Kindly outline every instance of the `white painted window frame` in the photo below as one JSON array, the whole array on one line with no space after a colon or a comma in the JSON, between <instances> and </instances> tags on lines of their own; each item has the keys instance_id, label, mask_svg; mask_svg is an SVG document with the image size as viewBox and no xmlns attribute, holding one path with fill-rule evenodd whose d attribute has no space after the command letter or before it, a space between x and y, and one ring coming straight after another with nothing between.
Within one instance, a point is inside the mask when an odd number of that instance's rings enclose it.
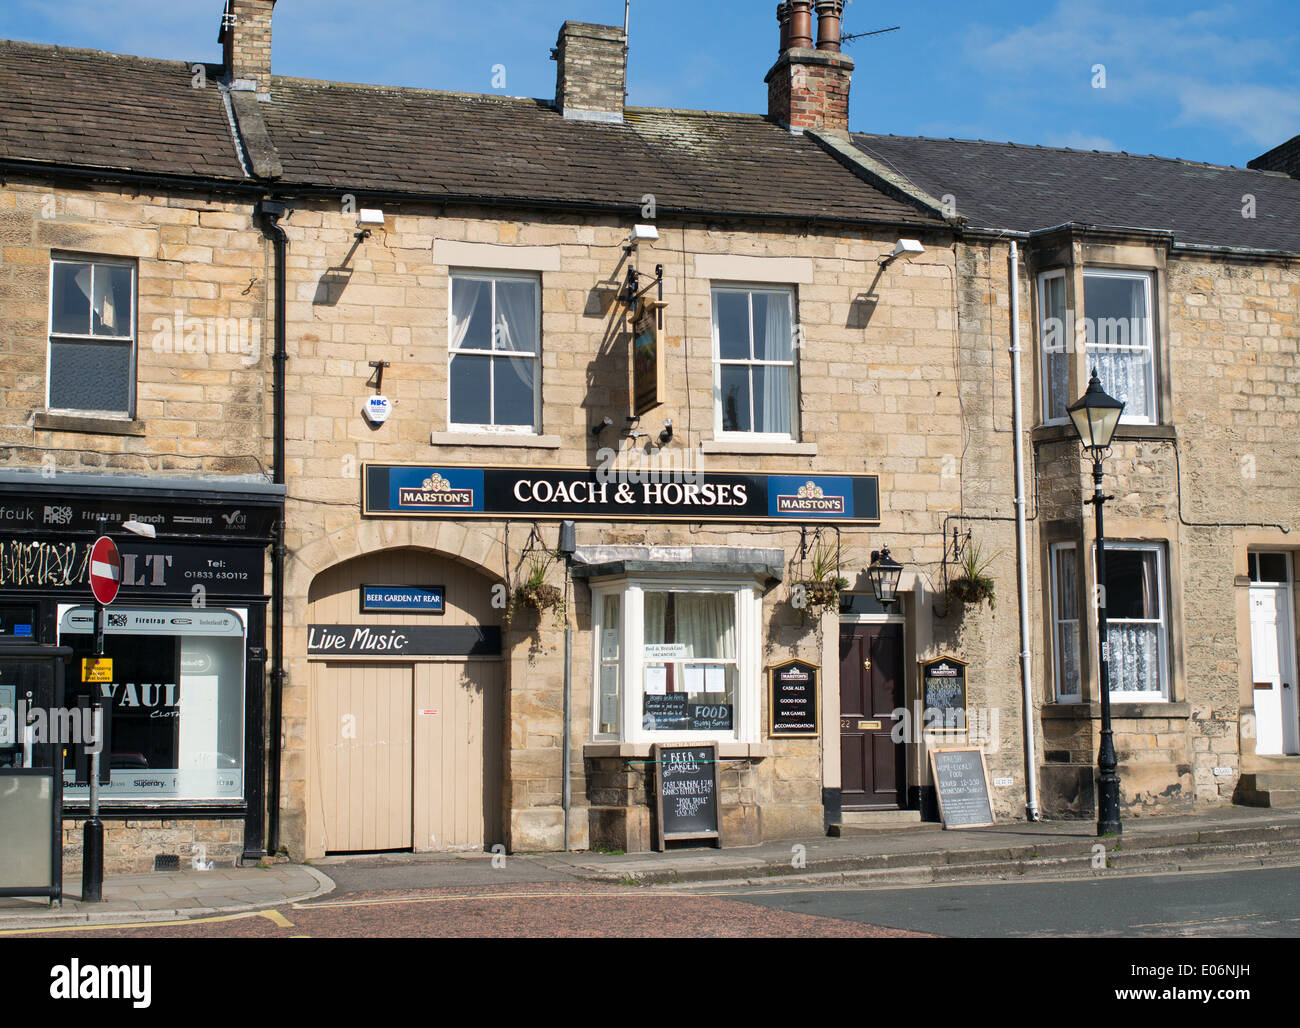
<instances>
[{"instance_id":1,"label":"white painted window frame","mask_svg":"<svg viewBox=\"0 0 1300 1028\"><path fill-rule=\"evenodd\" d=\"M754 353L752 294L758 292L781 294L788 297L790 305L790 322L792 333L798 330L798 300L796 288L792 285L772 283L744 283L711 281L710 300L713 368L714 420L714 438L720 440L762 442L798 442L801 437L801 378L798 365L799 349L792 340L792 358L788 361L722 358L721 353L717 298L720 293L737 293L749 297L750 353ZM752 431L723 431L721 372L723 364L750 368L762 366L791 368L791 432L787 434ZM755 424L753 388L751 376L750 401L750 425Z\"/></svg>"},{"instance_id":2,"label":"white painted window frame","mask_svg":"<svg viewBox=\"0 0 1300 1028\"><path fill-rule=\"evenodd\" d=\"M631 577L592 585L593 636L592 651L592 741L618 741L630 743L736 742L759 743L762 696L761 649L762 597L753 580L656 578ZM644 596L647 591L732 593L735 597L737 638L737 684L732 731L649 731L642 727L642 699L644 684ZM601 640L606 627L603 623L604 598L612 593L620 594L620 721L618 733L598 733L601 654ZM731 663L700 660L692 663Z\"/></svg>"},{"instance_id":3,"label":"white painted window frame","mask_svg":"<svg viewBox=\"0 0 1300 1028\"><path fill-rule=\"evenodd\" d=\"M48 279L46 368L45 383L45 409L52 414L122 420L134 420L137 398L138 354L138 263L135 259L106 256L55 253L51 255ZM89 265L92 270L91 296L93 305L95 267L100 266L126 267L131 272L131 294L130 333L126 336L56 333L53 326L54 272L58 264ZM99 410L75 408L58 408L51 406L53 370L53 350L55 343L63 341L114 344L129 343L131 348L129 364L127 410Z\"/></svg>"},{"instance_id":4,"label":"white painted window frame","mask_svg":"<svg viewBox=\"0 0 1300 1028\"><path fill-rule=\"evenodd\" d=\"M536 436L541 433L542 417L542 277L540 272L508 271L485 269L456 268L449 271L448 282L447 327L447 422L449 431L482 434ZM495 333L496 293L495 283L502 280L532 283L536 291L535 316L535 353L474 348L457 348L452 345L454 326L452 295L458 278L492 283L491 298L492 326ZM497 361L506 357L527 357L536 361L533 394L533 421L531 425L506 425L465 423L452 421L452 361L458 355L489 357L489 412L495 418L494 376Z\"/></svg>"},{"instance_id":5,"label":"white painted window frame","mask_svg":"<svg viewBox=\"0 0 1300 1028\"><path fill-rule=\"evenodd\" d=\"M1156 624L1159 630L1158 638L1160 686L1159 690L1145 690L1141 692L1121 692L1111 691L1111 702L1170 702L1170 641L1171 637L1169 596L1167 543L1160 541L1114 541L1107 539L1104 546L1108 555L1116 551L1154 551L1157 556L1157 576L1159 607L1159 616L1154 619L1123 619L1112 617L1108 611L1108 627L1117 623L1134 624ZM1093 543L1093 579L1095 584L1096 570L1096 547Z\"/></svg>"},{"instance_id":6,"label":"white painted window frame","mask_svg":"<svg viewBox=\"0 0 1300 1028\"><path fill-rule=\"evenodd\" d=\"M1060 626L1072 621L1077 627L1076 666L1081 668L1081 645L1087 620L1081 616L1071 619L1061 617L1061 600L1059 576L1059 556L1062 551L1071 551L1075 554L1076 577L1080 576L1078 545L1073 542L1054 543L1049 547L1050 559L1049 566L1050 584L1053 664L1054 670L1054 686L1056 702L1067 703L1081 702L1082 694L1081 680L1074 682L1074 692L1065 692L1064 686L1063 659L1064 655ZM1076 597L1080 615L1084 610L1082 597Z\"/></svg>"}]
</instances>

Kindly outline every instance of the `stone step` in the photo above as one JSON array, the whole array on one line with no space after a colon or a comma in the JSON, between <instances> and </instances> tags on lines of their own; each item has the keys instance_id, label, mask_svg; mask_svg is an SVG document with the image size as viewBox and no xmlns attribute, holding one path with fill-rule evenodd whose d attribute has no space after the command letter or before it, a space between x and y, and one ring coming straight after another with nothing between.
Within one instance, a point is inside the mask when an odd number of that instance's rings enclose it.
<instances>
[{"instance_id":1,"label":"stone step","mask_svg":"<svg viewBox=\"0 0 1300 1028\"><path fill-rule=\"evenodd\" d=\"M880 810L876 811L846 811L841 813L839 823L830 826L827 834L833 837L841 837L853 834L863 834L883 830L892 830L914 828L923 826L920 811L912 810ZM939 828L937 824L927 824L923 827Z\"/></svg>"},{"instance_id":2,"label":"stone step","mask_svg":"<svg viewBox=\"0 0 1300 1028\"><path fill-rule=\"evenodd\" d=\"M1242 759L1242 775L1263 772L1291 772L1300 773L1300 756L1292 755L1271 755L1243 754Z\"/></svg>"},{"instance_id":3,"label":"stone step","mask_svg":"<svg viewBox=\"0 0 1300 1028\"><path fill-rule=\"evenodd\" d=\"M1270 771L1243 775L1240 780L1236 802L1248 806L1274 808L1292 808L1300 806L1300 773Z\"/></svg>"}]
</instances>

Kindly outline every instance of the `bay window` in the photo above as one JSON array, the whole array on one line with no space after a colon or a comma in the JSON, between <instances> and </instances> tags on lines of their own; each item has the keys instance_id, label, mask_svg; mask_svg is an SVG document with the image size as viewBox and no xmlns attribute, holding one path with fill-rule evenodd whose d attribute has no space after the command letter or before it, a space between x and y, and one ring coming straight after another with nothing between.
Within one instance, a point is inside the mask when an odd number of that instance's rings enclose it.
<instances>
[{"instance_id":1,"label":"bay window","mask_svg":"<svg viewBox=\"0 0 1300 1028\"><path fill-rule=\"evenodd\" d=\"M1077 398L1069 393L1069 367L1081 344L1085 351L1085 367L1080 370L1079 382L1085 382L1094 367L1105 391L1126 404L1122 420L1127 423L1154 424L1158 422L1153 301L1153 276L1150 272L1089 268L1084 270L1081 311L1068 308L1065 271L1047 272L1039 276L1039 296L1044 414L1045 421L1065 421L1067 405Z\"/></svg>"},{"instance_id":2,"label":"bay window","mask_svg":"<svg viewBox=\"0 0 1300 1028\"><path fill-rule=\"evenodd\" d=\"M757 741L759 690L759 630L761 599L755 587L730 583L670 584L646 580L593 586L595 624L594 738L632 742L682 740Z\"/></svg>"},{"instance_id":3,"label":"bay window","mask_svg":"<svg viewBox=\"0 0 1300 1028\"><path fill-rule=\"evenodd\" d=\"M1164 545L1156 543L1106 542L1106 593L1110 690L1112 702L1156 701L1169 699L1168 610ZM1051 579L1056 695L1059 702L1079 702L1081 697L1080 668L1081 629L1085 622L1080 615L1078 549L1072 544L1055 544L1051 549Z\"/></svg>"}]
</instances>

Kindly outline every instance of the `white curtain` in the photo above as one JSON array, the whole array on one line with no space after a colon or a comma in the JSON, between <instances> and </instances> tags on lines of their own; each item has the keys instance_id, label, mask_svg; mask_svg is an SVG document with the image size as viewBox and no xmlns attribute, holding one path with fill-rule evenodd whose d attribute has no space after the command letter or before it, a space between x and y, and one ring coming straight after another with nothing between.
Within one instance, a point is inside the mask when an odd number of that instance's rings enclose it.
<instances>
[{"instance_id":1,"label":"white curtain","mask_svg":"<svg viewBox=\"0 0 1300 1028\"><path fill-rule=\"evenodd\" d=\"M473 279L452 278L452 330L451 347L455 349L460 347L469 329L471 318L476 307L481 290L489 284Z\"/></svg>"},{"instance_id":2,"label":"white curtain","mask_svg":"<svg viewBox=\"0 0 1300 1028\"><path fill-rule=\"evenodd\" d=\"M755 429L763 432L792 434L792 411L793 373L785 368L767 366L762 369L763 389ZM765 335L765 345L761 352L763 358L771 360L790 360L793 352L790 301L788 294L766 293L766 318L762 329ZM756 334L761 326L754 324Z\"/></svg>"},{"instance_id":3,"label":"white curtain","mask_svg":"<svg viewBox=\"0 0 1300 1028\"><path fill-rule=\"evenodd\" d=\"M530 282L498 280L495 284L497 330L494 334L493 350L504 350L522 353L536 353L536 325L537 319L536 286Z\"/></svg>"},{"instance_id":4,"label":"white curtain","mask_svg":"<svg viewBox=\"0 0 1300 1028\"><path fill-rule=\"evenodd\" d=\"M736 651L735 601L731 594L675 593L674 598L676 642L687 644L692 657L699 659L735 659Z\"/></svg>"},{"instance_id":5,"label":"white curtain","mask_svg":"<svg viewBox=\"0 0 1300 1028\"><path fill-rule=\"evenodd\" d=\"M1157 555L1154 551L1129 552L1138 571L1135 587L1139 590L1140 616L1158 623L1142 623L1118 620L1108 622L1108 637L1110 653L1110 686L1112 692L1156 692L1162 690L1160 661L1161 653L1161 619Z\"/></svg>"},{"instance_id":6,"label":"white curtain","mask_svg":"<svg viewBox=\"0 0 1300 1028\"><path fill-rule=\"evenodd\" d=\"M1141 280L1094 279L1085 279L1085 302L1089 348L1088 357L1090 368L1095 367L1102 385L1109 394L1126 402L1125 417L1147 419L1151 417L1153 404L1149 386L1153 380L1152 351L1149 347L1150 327L1146 315L1145 287ZM1094 347L1095 343L1128 344L1119 349ZM1101 325L1103 319L1110 319L1111 325Z\"/></svg>"},{"instance_id":7,"label":"white curtain","mask_svg":"<svg viewBox=\"0 0 1300 1028\"><path fill-rule=\"evenodd\" d=\"M661 592L645 592L644 597L644 644L648 645L665 643L667 600L668 594Z\"/></svg>"}]
</instances>

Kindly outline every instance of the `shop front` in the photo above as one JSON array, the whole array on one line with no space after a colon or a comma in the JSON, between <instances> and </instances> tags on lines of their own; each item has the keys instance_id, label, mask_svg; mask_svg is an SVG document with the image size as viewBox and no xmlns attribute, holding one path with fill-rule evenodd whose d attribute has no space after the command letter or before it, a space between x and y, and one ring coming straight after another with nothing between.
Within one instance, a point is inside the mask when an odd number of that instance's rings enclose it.
<instances>
[{"instance_id":1,"label":"shop front","mask_svg":"<svg viewBox=\"0 0 1300 1028\"><path fill-rule=\"evenodd\" d=\"M73 707L102 703L105 718L99 792L105 825L105 866L108 873L127 873L160 867L225 865L264 854L265 692L267 598L264 592L265 552L281 510L282 490L259 481L202 480L71 474L45 480L38 474L7 472L0 480L0 623L6 637L69 648L65 705ZM121 553L121 590L106 615L104 649L112 670L98 682L83 681L83 659L95 656L94 603L88 583L90 546L100 534L113 537ZM90 788L82 747L68 749L63 767L65 860L71 869L79 862L81 827Z\"/></svg>"},{"instance_id":2,"label":"shop front","mask_svg":"<svg viewBox=\"0 0 1300 1028\"><path fill-rule=\"evenodd\" d=\"M833 553L867 554L879 533L880 499L876 476L709 471L650 475L576 467L370 464L363 471L363 518L379 523L368 535L440 550L453 539L449 552L399 558L393 575L425 565L424 573L401 583L426 586L468 557L500 568L499 603L491 603L492 575L477 580L480 611L466 624L502 624L501 822L511 849L589 848L650 849L656 832L654 746L716 746L721 845L729 846L821 834L842 808L901 808L915 803L904 739L895 739L890 718L906 702L905 603L890 610L844 594L845 609L870 609L870 616L840 621L843 584L871 593L862 560L840 566ZM353 559L346 586L313 587L308 640L318 647L329 627L322 603L347 623L334 636L351 638L361 587L379 573L360 569L385 557L383 550ZM353 743L337 740L334 671L317 648L313 702L331 714L312 717L322 768ZM844 642L860 637L881 662L843 684ZM339 810L336 769L321 774L326 810ZM862 711L841 696L854 687L871 701ZM361 806L378 794L373 783L351 796ZM468 610L447 585L447 609ZM532 604L553 587L554 606ZM413 724L431 718L415 701ZM843 731L840 710L850 710L851 729ZM413 704L404 691L396 700L403 712ZM876 732L861 728L875 717Z\"/></svg>"}]
</instances>

